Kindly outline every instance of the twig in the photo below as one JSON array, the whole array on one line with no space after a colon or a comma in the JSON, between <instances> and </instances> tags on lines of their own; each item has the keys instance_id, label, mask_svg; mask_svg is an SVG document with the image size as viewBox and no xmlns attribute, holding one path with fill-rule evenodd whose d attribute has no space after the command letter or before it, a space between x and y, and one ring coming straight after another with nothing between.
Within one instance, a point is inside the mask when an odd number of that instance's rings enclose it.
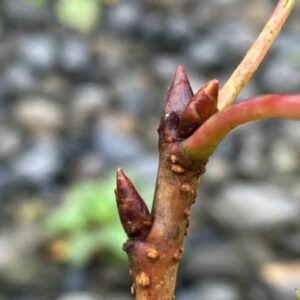
<instances>
[{"instance_id":1,"label":"twig","mask_svg":"<svg viewBox=\"0 0 300 300\"><path fill-rule=\"evenodd\" d=\"M236 98L240 92L254 74L271 46L275 40L282 27L286 21L295 4L295 0L280 0L278 3L269 20L258 37L252 45L243 59L220 91L218 105L219 111L230 105Z\"/></svg>"}]
</instances>

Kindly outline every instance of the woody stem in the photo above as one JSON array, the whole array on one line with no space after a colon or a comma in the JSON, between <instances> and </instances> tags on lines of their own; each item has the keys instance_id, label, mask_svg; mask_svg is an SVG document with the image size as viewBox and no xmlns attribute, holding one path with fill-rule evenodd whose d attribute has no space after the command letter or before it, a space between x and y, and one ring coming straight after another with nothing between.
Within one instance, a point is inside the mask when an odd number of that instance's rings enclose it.
<instances>
[{"instance_id":1,"label":"woody stem","mask_svg":"<svg viewBox=\"0 0 300 300\"><path fill-rule=\"evenodd\" d=\"M150 233L144 241L129 239L124 247L128 254L131 272L133 277L134 285L132 290L135 294L135 299L140 300L172 300L174 296L174 292L179 261L183 252L183 241L186 233L190 211L190 207L195 200L200 175L199 171L192 170L181 166L177 163L177 156L171 155L170 146L160 147L160 158L155 195L152 212L153 220L153 224Z\"/></svg>"}]
</instances>

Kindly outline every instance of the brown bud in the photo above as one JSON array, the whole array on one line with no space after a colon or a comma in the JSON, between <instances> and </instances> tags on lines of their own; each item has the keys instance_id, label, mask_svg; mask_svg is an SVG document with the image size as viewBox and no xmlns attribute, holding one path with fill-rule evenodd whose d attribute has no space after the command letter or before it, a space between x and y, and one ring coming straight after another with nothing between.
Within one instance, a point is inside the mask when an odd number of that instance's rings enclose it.
<instances>
[{"instance_id":1,"label":"brown bud","mask_svg":"<svg viewBox=\"0 0 300 300\"><path fill-rule=\"evenodd\" d=\"M184 67L181 65L179 65L176 71L174 78L170 87L167 93L167 100L164 112L169 113L173 111L180 113L184 110L186 105L193 95L192 89L189 82L187 75L186 75Z\"/></svg>"},{"instance_id":2,"label":"brown bud","mask_svg":"<svg viewBox=\"0 0 300 300\"><path fill-rule=\"evenodd\" d=\"M188 78L183 67L184 66L179 65L171 85L167 93L167 98L160 124L158 131L160 135L160 139L165 141L172 140L177 137L177 131L179 124L180 115L181 115L190 99L192 98L193 94Z\"/></svg>"},{"instance_id":3,"label":"brown bud","mask_svg":"<svg viewBox=\"0 0 300 300\"><path fill-rule=\"evenodd\" d=\"M218 111L217 107L218 89L218 84L217 80L211 80L199 89L197 93L191 99L187 105L180 118L178 133L179 131L179 137L187 137L190 135L202 124L211 116Z\"/></svg>"},{"instance_id":4,"label":"brown bud","mask_svg":"<svg viewBox=\"0 0 300 300\"><path fill-rule=\"evenodd\" d=\"M118 168L117 173L117 187L115 191L117 205L119 212L120 219L123 227L129 238L130 237L137 237L143 239L147 236L151 228L152 220L151 216L145 203L136 190L129 178L125 176L121 168Z\"/></svg>"}]
</instances>

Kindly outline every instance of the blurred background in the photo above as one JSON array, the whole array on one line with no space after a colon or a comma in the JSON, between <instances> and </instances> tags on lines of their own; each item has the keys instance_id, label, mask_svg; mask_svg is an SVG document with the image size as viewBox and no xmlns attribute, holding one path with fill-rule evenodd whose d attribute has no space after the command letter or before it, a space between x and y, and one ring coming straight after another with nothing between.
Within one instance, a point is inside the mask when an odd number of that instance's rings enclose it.
<instances>
[{"instance_id":1,"label":"blurred background","mask_svg":"<svg viewBox=\"0 0 300 300\"><path fill-rule=\"evenodd\" d=\"M120 248L125 239L116 211L113 193L116 167L122 165L151 206L157 163L157 129L166 90L179 63L185 66L195 91L208 79L217 78L222 84L240 60L268 17L277 1L265 0L143 0L0 0L0 291L0 300L131 300L126 257ZM272 120L248 125L236 131L226 138L210 161L194 208L183 260L178 277L177 300L286 300L295 298L295 289L300 287L300 122ZM258 73L241 95L240 100L263 93L278 92L300 92L300 2Z\"/></svg>"}]
</instances>

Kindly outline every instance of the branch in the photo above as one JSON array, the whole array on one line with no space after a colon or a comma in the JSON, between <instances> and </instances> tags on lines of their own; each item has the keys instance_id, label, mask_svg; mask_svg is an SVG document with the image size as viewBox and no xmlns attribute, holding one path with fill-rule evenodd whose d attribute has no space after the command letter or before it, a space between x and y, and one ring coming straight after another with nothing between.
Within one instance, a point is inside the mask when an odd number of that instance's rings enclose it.
<instances>
[{"instance_id":1,"label":"branch","mask_svg":"<svg viewBox=\"0 0 300 300\"><path fill-rule=\"evenodd\" d=\"M282 27L286 21L295 4L295 0L280 0L278 3L269 20L256 40L252 45L245 56L242 61L236 69L220 91L219 96L219 100L218 107L220 111L230 105L235 99L243 88L252 77L264 58L267 52L275 40Z\"/></svg>"},{"instance_id":2,"label":"branch","mask_svg":"<svg viewBox=\"0 0 300 300\"><path fill-rule=\"evenodd\" d=\"M251 99L247 101L236 104L225 109L215 114L200 127L187 139L181 143L181 150L185 156L190 158L191 160L205 163L221 141L230 131L237 127L246 123L258 120L277 118L290 119L300 119L300 95L267 95Z\"/></svg>"}]
</instances>

